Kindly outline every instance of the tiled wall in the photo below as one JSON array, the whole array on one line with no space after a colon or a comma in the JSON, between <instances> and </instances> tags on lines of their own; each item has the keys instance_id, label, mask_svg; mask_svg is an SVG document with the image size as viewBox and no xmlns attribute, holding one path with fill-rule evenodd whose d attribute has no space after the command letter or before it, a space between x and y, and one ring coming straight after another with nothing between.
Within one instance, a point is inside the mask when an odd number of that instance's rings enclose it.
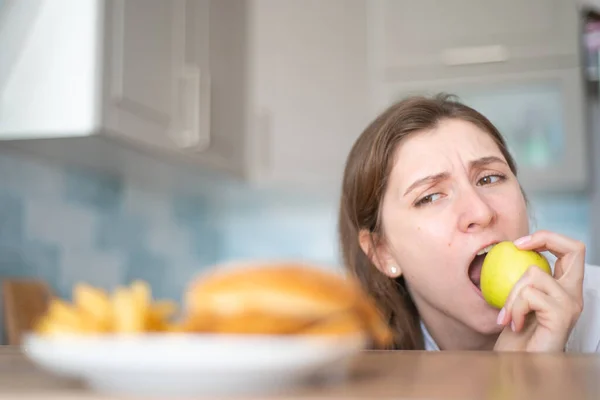
<instances>
[{"instance_id":1,"label":"tiled wall","mask_svg":"<svg viewBox=\"0 0 600 400\"><path fill-rule=\"evenodd\" d=\"M102 286L109 286L136 277L149 279L160 296L173 296L190 275L215 262L244 257L304 257L324 262L335 262L334 224L335 212L334 206L305 199L276 197L238 190L212 191L211 195L182 195L141 188L113 177L79 169L65 168L10 155L0 157L0 212L2 217L0 226L1 266L3 274L36 274L55 282L60 293L66 294L74 282L84 279Z\"/></svg>"},{"instance_id":2,"label":"tiled wall","mask_svg":"<svg viewBox=\"0 0 600 400\"><path fill-rule=\"evenodd\" d=\"M232 184L225 190L208 190L212 195L185 195L163 192L86 170L67 168L11 154L1 154L0 159L0 276L35 276L49 281L60 295L68 297L74 282L85 281L106 289L138 277L149 281L157 296L178 299L186 282L195 274L214 263L246 257L287 258L304 258L326 264L336 264L335 209L334 204L296 196L275 196L239 188Z\"/></svg>"},{"instance_id":3,"label":"tiled wall","mask_svg":"<svg viewBox=\"0 0 600 400\"><path fill-rule=\"evenodd\" d=\"M35 276L48 280L59 294L67 296L76 281L86 281L98 286L109 288L135 278L142 278L150 282L157 296L177 299L189 278L211 264L231 259L249 257L297 257L337 265L336 218L336 199L325 200L309 195L302 196L245 189L232 184L205 191L211 195L183 195L144 187L112 177L79 169L67 168L9 153L0 155L0 276ZM586 197L573 196L536 199L532 201L537 217L537 226L552 229L588 241L588 208Z\"/></svg>"}]
</instances>

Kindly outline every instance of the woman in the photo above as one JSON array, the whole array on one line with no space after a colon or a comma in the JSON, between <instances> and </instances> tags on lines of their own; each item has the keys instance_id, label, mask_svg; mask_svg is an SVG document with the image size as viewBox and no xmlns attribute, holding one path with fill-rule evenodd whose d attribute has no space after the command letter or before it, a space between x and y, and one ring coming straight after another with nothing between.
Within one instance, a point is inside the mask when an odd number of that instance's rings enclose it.
<instances>
[{"instance_id":1,"label":"woman","mask_svg":"<svg viewBox=\"0 0 600 400\"><path fill-rule=\"evenodd\" d=\"M344 263L374 298L395 332L395 349L455 350L596 351L600 340L600 324L595 314L600 304L596 290L600 285L598 267L585 267L585 246L580 242L553 232L540 231L530 234L526 198L517 179L517 168L500 133L483 115L446 95L433 98L412 97L393 105L372 122L357 140L349 155L344 174L339 219L339 231ZM514 241L519 248L550 252L557 257L553 277L533 266L512 290L504 309L498 310L485 303L479 288L479 276L483 258L490 245L505 240Z\"/></svg>"}]
</instances>

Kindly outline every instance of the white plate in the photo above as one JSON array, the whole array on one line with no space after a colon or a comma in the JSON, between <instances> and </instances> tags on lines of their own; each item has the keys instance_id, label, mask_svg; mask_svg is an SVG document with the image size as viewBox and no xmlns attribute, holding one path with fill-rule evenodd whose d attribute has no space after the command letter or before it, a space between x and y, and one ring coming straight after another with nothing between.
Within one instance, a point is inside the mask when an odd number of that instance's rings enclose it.
<instances>
[{"instance_id":1,"label":"white plate","mask_svg":"<svg viewBox=\"0 0 600 400\"><path fill-rule=\"evenodd\" d=\"M331 336L294 336L151 334L124 336L77 336L45 337L31 334L26 337L23 346L24 352L31 360L50 372L70 377L80 378L96 391L113 394L156 395L160 396L218 394L245 394L270 393L280 390L285 390L302 383L308 378L325 374L325 379L344 377L351 357L363 349L366 343L364 336L335 337Z\"/></svg>"}]
</instances>

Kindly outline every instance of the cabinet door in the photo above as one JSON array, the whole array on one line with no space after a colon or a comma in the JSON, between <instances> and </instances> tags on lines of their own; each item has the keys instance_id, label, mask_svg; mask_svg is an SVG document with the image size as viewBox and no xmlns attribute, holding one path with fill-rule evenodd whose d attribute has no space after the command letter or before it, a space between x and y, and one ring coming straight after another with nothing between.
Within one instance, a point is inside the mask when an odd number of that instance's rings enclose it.
<instances>
[{"instance_id":1,"label":"cabinet door","mask_svg":"<svg viewBox=\"0 0 600 400\"><path fill-rule=\"evenodd\" d=\"M246 25L248 1L199 0L188 0L188 15L195 15L188 19L187 62L198 66L201 78L200 87L200 106L199 111L201 126L201 139L198 144L186 149L193 161L221 171L229 172L238 177L244 176L245 168L245 123L246 101L247 55L245 51L247 36Z\"/></svg>"},{"instance_id":2,"label":"cabinet door","mask_svg":"<svg viewBox=\"0 0 600 400\"><path fill-rule=\"evenodd\" d=\"M366 63L364 25L365 3L361 0L284 0L258 0L252 2L250 46L251 62L250 66L251 142L254 147L252 169L258 180L294 184L330 183L338 187L346 156L352 143L366 123L367 109Z\"/></svg>"},{"instance_id":3,"label":"cabinet door","mask_svg":"<svg viewBox=\"0 0 600 400\"><path fill-rule=\"evenodd\" d=\"M407 84L391 85L382 90L379 104L380 108L409 95L421 94L430 95L440 92L455 94L462 101L482 113L496 126L506 139L508 147L519 167L519 179L526 191L539 192L563 192L582 191L588 188L589 180L587 135L580 70L575 68L562 70L444 80L413 82Z\"/></svg>"},{"instance_id":4,"label":"cabinet door","mask_svg":"<svg viewBox=\"0 0 600 400\"><path fill-rule=\"evenodd\" d=\"M369 0L369 21L370 42L376 62L387 78L396 80L409 78L424 79L465 76L482 73L490 74L542 69L573 67L579 64L578 50L579 46L578 9L575 1L568 0Z\"/></svg>"},{"instance_id":5,"label":"cabinet door","mask_svg":"<svg viewBox=\"0 0 600 400\"><path fill-rule=\"evenodd\" d=\"M207 131L205 127L206 118L203 100L206 90L202 85L205 78L198 64L189 60L188 53L198 39L190 35L190 21L194 21L195 15L185 0L114 0L108 3L106 32L107 38L106 58L105 101L106 106L105 123L111 134L159 149L173 150L193 148L205 145Z\"/></svg>"}]
</instances>

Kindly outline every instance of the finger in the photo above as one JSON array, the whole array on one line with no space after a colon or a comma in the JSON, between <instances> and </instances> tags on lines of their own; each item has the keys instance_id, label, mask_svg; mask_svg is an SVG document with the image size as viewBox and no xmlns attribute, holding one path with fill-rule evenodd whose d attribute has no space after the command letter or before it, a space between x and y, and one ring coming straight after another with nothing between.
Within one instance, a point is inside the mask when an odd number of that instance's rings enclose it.
<instances>
[{"instance_id":1,"label":"finger","mask_svg":"<svg viewBox=\"0 0 600 400\"><path fill-rule=\"evenodd\" d=\"M518 248L525 250L548 251L550 252L559 258L571 253L585 253L585 244L580 241L573 239L557 233L545 230L541 230L529 235L515 240L514 243Z\"/></svg>"},{"instance_id":2,"label":"finger","mask_svg":"<svg viewBox=\"0 0 600 400\"><path fill-rule=\"evenodd\" d=\"M526 280L529 285L541 291L547 295L558 301L568 301L570 297L569 293L565 289L555 278L545 272L537 266L533 265L528 268L522 278Z\"/></svg>"},{"instance_id":3,"label":"finger","mask_svg":"<svg viewBox=\"0 0 600 400\"><path fill-rule=\"evenodd\" d=\"M557 301L562 302L569 301L569 295L563 287L552 277L536 266L530 266L527 270L514 286L511 291L505 303L504 307L505 311L502 320L497 322L503 325L507 325L510 321L515 302L520 295L522 290L527 287L530 286L538 290L551 297Z\"/></svg>"},{"instance_id":4,"label":"finger","mask_svg":"<svg viewBox=\"0 0 600 400\"><path fill-rule=\"evenodd\" d=\"M506 300L503 308L499 314L498 324L506 326L512 319L512 312L513 306L521 291L525 287L529 284L530 278L528 277L526 272L515 284L511 290Z\"/></svg>"},{"instance_id":5,"label":"finger","mask_svg":"<svg viewBox=\"0 0 600 400\"><path fill-rule=\"evenodd\" d=\"M549 251L559 258L555 266L554 276L566 287L574 294L580 293L583 280L586 248L584 243L549 231L538 231L531 235L515 241L515 245L522 249L540 251Z\"/></svg>"},{"instance_id":6,"label":"finger","mask_svg":"<svg viewBox=\"0 0 600 400\"><path fill-rule=\"evenodd\" d=\"M547 316L555 310L557 302L543 292L531 286L525 286L520 292L513 305L512 310L510 315L511 319L511 329L516 332L519 332L524 327L526 318L529 313L534 312L543 314Z\"/></svg>"}]
</instances>

